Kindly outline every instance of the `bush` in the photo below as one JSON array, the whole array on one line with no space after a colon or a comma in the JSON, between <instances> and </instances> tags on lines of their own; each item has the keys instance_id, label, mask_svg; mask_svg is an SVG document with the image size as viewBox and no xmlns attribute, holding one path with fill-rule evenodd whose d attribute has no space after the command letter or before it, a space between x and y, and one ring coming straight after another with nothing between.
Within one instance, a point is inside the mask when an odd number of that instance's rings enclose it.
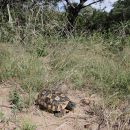
<instances>
[{"instance_id":1,"label":"bush","mask_svg":"<svg viewBox=\"0 0 130 130\"><path fill-rule=\"evenodd\" d=\"M10 101L13 106L13 108L18 110L21 111L23 107L23 101L22 101L19 93L15 90L13 90L12 92L11 90L9 97Z\"/></svg>"},{"instance_id":2,"label":"bush","mask_svg":"<svg viewBox=\"0 0 130 130\"><path fill-rule=\"evenodd\" d=\"M36 130L36 126L28 121L24 121L22 125L22 126L21 130Z\"/></svg>"}]
</instances>

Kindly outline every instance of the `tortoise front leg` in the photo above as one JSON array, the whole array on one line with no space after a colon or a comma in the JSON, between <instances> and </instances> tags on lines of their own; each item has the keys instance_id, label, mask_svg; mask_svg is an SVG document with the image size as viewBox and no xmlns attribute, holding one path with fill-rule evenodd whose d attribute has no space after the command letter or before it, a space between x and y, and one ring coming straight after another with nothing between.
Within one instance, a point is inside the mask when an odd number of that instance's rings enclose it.
<instances>
[{"instance_id":1,"label":"tortoise front leg","mask_svg":"<svg viewBox=\"0 0 130 130\"><path fill-rule=\"evenodd\" d=\"M55 111L54 114L54 116L58 117L62 117L63 115L62 111Z\"/></svg>"}]
</instances>

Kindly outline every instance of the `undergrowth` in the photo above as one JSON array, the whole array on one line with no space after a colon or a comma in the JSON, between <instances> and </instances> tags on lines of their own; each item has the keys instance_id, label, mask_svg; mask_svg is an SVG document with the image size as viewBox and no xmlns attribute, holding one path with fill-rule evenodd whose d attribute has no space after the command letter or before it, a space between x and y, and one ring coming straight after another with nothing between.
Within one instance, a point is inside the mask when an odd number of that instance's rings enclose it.
<instances>
[{"instance_id":1,"label":"undergrowth","mask_svg":"<svg viewBox=\"0 0 130 130\"><path fill-rule=\"evenodd\" d=\"M23 107L23 103L19 94L16 90L12 90L14 91L11 91L9 96L10 102L13 106L14 109L19 109L17 110L21 111Z\"/></svg>"},{"instance_id":2,"label":"undergrowth","mask_svg":"<svg viewBox=\"0 0 130 130\"><path fill-rule=\"evenodd\" d=\"M75 37L71 36L65 39L56 37L48 37L48 38L36 35L36 37L32 37L29 42L23 45L18 41L12 44L8 43L0 43L0 81L4 81L11 78L15 79L21 86L22 88L30 93L39 90L44 87L62 81L66 81L70 82L74 89L79 89L88 87L90 89L103 94L106 97L115 93L119 96L124 96L129 95L130 89L130 51L129 38L126 37L126 39L122 41L123 40L119 37L112 38L114 37L105 38L102 34L98 33L94 33L86 37L82 36L78 37L78 36ZM121 45L122 49L119 49Z\"/></svg>"},{"instance_id":3,"label":"undergrowth","mask_svg":"<svg viewBox=\"0 0 130 130\"><path fill-rule=\"evenodd\" d=\"M22 126L21 130L36 130L36 126L27 120L23 122L22 125Z\"/></svg>"}]
</instances>

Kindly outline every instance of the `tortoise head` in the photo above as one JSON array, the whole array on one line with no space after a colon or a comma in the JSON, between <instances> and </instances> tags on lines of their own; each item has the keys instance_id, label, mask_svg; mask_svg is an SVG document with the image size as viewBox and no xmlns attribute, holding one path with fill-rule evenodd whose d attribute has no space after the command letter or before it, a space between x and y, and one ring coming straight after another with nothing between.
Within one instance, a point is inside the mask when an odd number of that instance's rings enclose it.
<instances>
[{"instance_id":1,"label":"tortoise head","mask_svg":"<svg viewBox=\"0 0 130 130\"><path fill-rule=\"evenodd\" d=\"M76 103L72 102L73 101L69 101L66 107L66 109L71 111L76 107Z\"/></svg>"}]
</instances>

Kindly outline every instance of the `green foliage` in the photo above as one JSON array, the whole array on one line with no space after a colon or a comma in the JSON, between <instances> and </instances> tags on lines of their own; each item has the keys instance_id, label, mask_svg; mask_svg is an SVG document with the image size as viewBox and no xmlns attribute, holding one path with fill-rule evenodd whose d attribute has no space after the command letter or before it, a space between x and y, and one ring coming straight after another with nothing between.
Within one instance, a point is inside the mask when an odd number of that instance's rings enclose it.
<instances>
[{"instance_id":1,"label":"green foliage","mask_svg":"<svg viewBox=\"0 0 130 130\"><path fill-rule=\"evenodd\" d=\"M119 0L112 6L114 7L110 13L110 19L113 21L119 22L120 21L125 21L129 20L130 16L130 12L129 14L130 10L130 1L128 0Z\"/></svg>"},{"instance_id":2,"label":"green foliage","mask_svg":"<svg viewBox=\"0 0 130 130\"><path fill-rule=\"evenodd\" d=\"M1 110L0 112L0 123L4 121L5 119L4 114Z\"/></svg>"},{"instance_id":3,"label":"green foliage","mask_svg":"<svg viewBox=\"0 0 130 130\"><path fill-rule=\"evenodd\" d=\"M76 26L77 25L79 27L79 31L83 30L86 31L86 29L90 31L97 30L102 30L102 31L108 28L109 24L108 23L108 13L104 11L94 9L89 7L90 8L85 8L84 11L83 9L81 13L78 17Z\"/></svg>"},{"instance_id":4,"label":"green foliage","mask_svg":"<svg viewBox=\"0 0 130 130\"><path fill-rule=\"evenodd\" d=\"M24 121L22 125L22 126L21 130L36 130L36 126L28 121Z\"/></svg>"},{"instance_id":5,"label":"green foliage","mask_svg":"<svg viewBox=\"0 0 130 130\"><path fill-rule=\"evenodd\" d=\"M20 111L22 110L23 106L23 101L22 101L20 96L18 92L19 91L14 90L10 92L9 98L12 105L14 105L14 109L16 109Z\"/></svg>"},{"instance_id":6,"label":"green foliage","mask_svg":"<svg viewBox=\"0 0 130 130\"><path fill-rule=\"evenodd\" d=\"M108 28L108 13L104 11L97 10L96 12L96 9L93 13L92 17L87 21L91 23L90 24L89 29L93 29L97 30L98 29L103 30Z\"/></svg>"},{"instance_id":7,"label":"green foliage","mask_svg":"<svg viewBox=\"0 0 130 130\"><path fill-rule=\"evenodd\" d=\"M55 35L57 34L61 36L61 34L65 33L70 34L64 31L67 30L67 24L69 19L71 20L74 25L74 29L75 31L70 30L70 31L79 33L83 32L87 33L86 32L95 30L99 30L99 29L103 31L109 29L113 23L123 21L121 22L128 21L130 16L129 13L129 6L130 4L128 0L119 0L112 6L114 7L110 13L108 13L102 10L96 10L91 7L83 8L85 9L80 9L74 19L74 12L70 11L70 15L69 12L65 12L72 6L70 5L66 7L67 9L62 12L56 10L56 6L60 0L45 1L46 3L42 6L46 5L45 6L42 11L36 4L32 9L32 10L25 8L23 8L23 5L29 6L29 8L31 4L34 4L32 2L27 0L25 1L18 1L12 0L14 1L8 1L4 2L2 1L1 5L4 5L7 9L6 5L9 3L11 7L10 8L11 15L12 19L12 23L11 26L8 22L9 18L8 17L8 13L7 11L5 16L3 13L0 14L1 16L0 24L2 25L0 28L1 29L0 36L0 40L5 42L6 41L14 42L18 40L23 43L25 44L31 41L31 39L37 35L49 36ZM42 49L38 49L37 51L38 55L44 56L47 53ZM78 7L78 3L73 3L76 7L77 8ZM4 17L7 15L6 19ZM15 34L20 34L16 36Z\"/></svg>"}]
</instances>

